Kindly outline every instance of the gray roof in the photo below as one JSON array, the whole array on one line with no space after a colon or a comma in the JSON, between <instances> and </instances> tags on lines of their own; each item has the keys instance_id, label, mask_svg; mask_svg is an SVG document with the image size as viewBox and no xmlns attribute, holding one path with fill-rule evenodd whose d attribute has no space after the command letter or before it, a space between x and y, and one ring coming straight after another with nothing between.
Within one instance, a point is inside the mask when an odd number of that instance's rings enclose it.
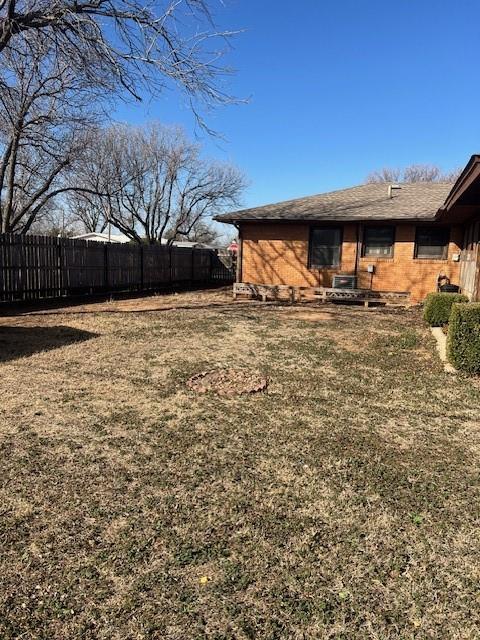
<instances>
[{"instance_id":1,"label":"gray roof","mask_svg":"<svg viewBox=\"0 0 480 640\"><path fill-rule=\"evenodd\" d=\"M370 220L433 220L438 210L444 203L454 183L402 183L400 189L393 190L393 198L388 197L388 183L371 183L335 191L233 212L216 216L216 220L222 222L275 220L280 221L319 221L334 222Z\"/></svg>"}]
</instances>

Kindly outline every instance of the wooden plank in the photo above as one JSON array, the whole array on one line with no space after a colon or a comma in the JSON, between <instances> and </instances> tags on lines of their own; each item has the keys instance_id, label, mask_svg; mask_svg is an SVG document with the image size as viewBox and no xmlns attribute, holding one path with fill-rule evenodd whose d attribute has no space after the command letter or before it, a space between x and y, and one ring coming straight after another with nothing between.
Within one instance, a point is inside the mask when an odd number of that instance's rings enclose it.
<instances>
[{"instance_id":1,"label":"wooden plank","mask_svg":"<svg viewBox=\"0 0 480 640\"><path fill-rule=\"evenodd\" d=\"M476 220L471 222L469 226L465 229L464 242L461 254L460 273L460 285L462 293L464 293L473 301L480 299L480 253L479 249L480 239L480 220Z\"/></svg>"},{"instance_id":2,"label":"wooden plank","mask_svg":"<svg viewBox=\"0 0 480 640\"><path fill-rule=\"evenodd\" d=\"M272 285L245 283L240 283L236 282L233 286L234 299L239 295L243 295L264 300L270 299L289 299L291 302L301 298L303 294L309 294L320 299L325 302L330 301L353 301L364 302L369 301L373 302L377 301L408 301L411 295L407 292L383 291L374 291L366 289L339 289L324 287L296 287L288 285Z\"/></svg>"}]
</instances>

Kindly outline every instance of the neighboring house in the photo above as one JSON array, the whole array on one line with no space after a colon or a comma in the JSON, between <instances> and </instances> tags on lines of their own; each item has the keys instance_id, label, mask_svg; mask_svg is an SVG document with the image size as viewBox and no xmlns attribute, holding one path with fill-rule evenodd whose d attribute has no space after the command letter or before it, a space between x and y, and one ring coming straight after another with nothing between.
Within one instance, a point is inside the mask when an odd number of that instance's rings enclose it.
<instances>
[{"instance_id":1,"label":"neighboring house","mask_svg":"<svg viewBox=\"0 0 480 640\"><path fill-rule=\"evenodd\" d=\"M123 243L131 242L132 240L125 235L116 233L109 234L105 232L87 232L73 236L73 239L79 239L100 242ZM173 241L172 245L177 247L188 248L214 249L217 247L199 242L183 240L179 241ZM161 244L167 244L168 240L166 239L162 239Z\"/></svg>"},{"instance_id":2,"label":"neighboring house","mask_svg":"<svg viewBox=\"0 0 480 640\"><path fill-rule=\"evenodd\" d=\"M214 250L218 248L212 245L200 242L184 240L175 240L172 242L173 246L187 248L191 248L210 249ZM167 240L162 240L162 243L167 243Z\"/></svg>"},{"instance_id":3,"label":"neighboring house","mask_svg":"<svg viewBox=\"0 0 480 640\"><path fill-rule=\"evenodd\" d=\"M237 280L244 283L309 287L330 287L335 274L356 275L358 288L386 291L410 292L412 301L420 301L430 292L436 290L439 278L444 277L457 284L473 299L480 298L480 258L478 246L480 241L480 156L473 156L456 183L367 184L346 189L216 216L217 221L234 224L238 230L240 242L238 257Z\"/></svg>"},{"instance_id":4,"label":"neighboring house","mask_svg":"<svg viewBox=\"0 0 480 640\"><path fill-rule=\"evenodd\" d=\"M126 235L122 234L112 234L96 232L86 232L88 233L79 234L72 237L72 239L80 239L90 241L100 242L123 243L127 243L131 241Z\"/></svg>"}]
</instances>

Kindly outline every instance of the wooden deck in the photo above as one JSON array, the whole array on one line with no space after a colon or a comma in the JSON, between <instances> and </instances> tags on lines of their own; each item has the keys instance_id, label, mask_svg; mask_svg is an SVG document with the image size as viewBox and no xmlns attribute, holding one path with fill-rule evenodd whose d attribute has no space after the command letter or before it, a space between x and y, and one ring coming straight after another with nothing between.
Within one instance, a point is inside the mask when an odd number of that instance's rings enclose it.
<instances>
[{"instance_id":1,"label":"wooden deck","mask_svg":"<svg viewBox=\"0 0 480 640\"><path fill-rule=\"evenodd\" d=\"M322 302L351 302L362 303L367 307L372 303L392 304L406 306L410 304L410 292L376 291L368 289L344 289L321 287L300 287L285 285L274 285L243 283L233 283L233 297L243 296L264 301L274 301L287 300L292 303L299 302L305 299L316 299Z\"/></svg>"}]
</instances>

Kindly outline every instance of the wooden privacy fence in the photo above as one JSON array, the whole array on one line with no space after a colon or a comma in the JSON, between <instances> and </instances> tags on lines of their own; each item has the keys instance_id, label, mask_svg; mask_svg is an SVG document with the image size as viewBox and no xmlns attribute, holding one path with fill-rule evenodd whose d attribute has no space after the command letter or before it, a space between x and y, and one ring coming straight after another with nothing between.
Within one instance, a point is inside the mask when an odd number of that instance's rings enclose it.
<instances>
[{"instance_id":1,"label":"wooden privacy fence","mask_svg":"<svg viewBox=\"0 0 480 640\"><path fill-rule=\"evenodd\" d=\"M214 250L158 245L111 244L64 238L2 234L0 238L0 301L31 300L89 293L152 290L175 285L195 285L234 281L233 270L225 266Z\"/></svg>"}]
</instances>

